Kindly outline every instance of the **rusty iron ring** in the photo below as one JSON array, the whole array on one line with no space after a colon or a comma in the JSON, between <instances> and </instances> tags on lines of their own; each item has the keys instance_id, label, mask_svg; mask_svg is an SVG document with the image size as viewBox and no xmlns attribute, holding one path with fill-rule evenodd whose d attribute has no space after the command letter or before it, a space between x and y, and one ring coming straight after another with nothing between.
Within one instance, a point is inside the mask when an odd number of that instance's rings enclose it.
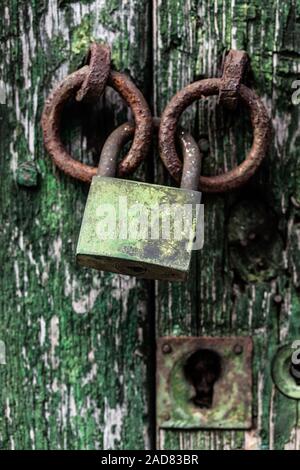
<instances>
[{"instance_id":1,"label":"rusty iron ring","mask_svg":"<svg viewBox=\"0 0 300 470\"><path fill-rule=\"evenodd\" d=\"M100 158L97 174L99 176L115 176L116 166L116 160L115 156L119 155L124 145L130 141L135 132L135 127L134 123L126 122L114 130L109 136L103 146ZM184 167L183 176L181 180L181 188L192 189L196 189L198 179L200 175L202 156L199 147L192 135L180 128L181 129L177 129L177 133L183 157ZM160 118L153 118L153 129L158 130L160 125Z\"/></svg>"},{"instance_id":2,"label":"rusty iron ring","mask_svg":"<svg viewBox=\"0 0 300 470\"><path fill-rule=\"evenodd\" d=\"M266 108L255 92L244 85L240 84L238 94L242 102L249 108L253 132L253 144L245 160L237 167L223 174L216 176L200 176L199 185L199 189L206 192L224 192L238 187L244 183L253 175L260 164L266 153L270 132L270 123ZM185 109L196 100L205 97L218 94L222 84L222 79L214 78L195 82L189 85L177 93L168 104L162 115L159 133L159 141L160 155L166 168L175 180L179 182L182 171L182 163L177 154L175 146L175 134L179 117Z\"/></svg>"},{"instance_id":3,"label":"rusty iron ring","mask_svg":"<svg viewBox=\"0 0 300 470\"><path fill-rule=\"evenodd\" d=\"M70 98L76 94L89 74L89 66L87 65L66 77L51 94L46 101L41 121L43 132L45 147L51 156L54 163L64 172L70 176L84 182L90 183L93 177L97 172L97 167L92 167L73 159L63 145L60 136L60 126L62 111L65 104ZM125 74L114 71L111 71L108 77L107 84L118 92L132 110L136 124L134 137L132 145L128 153L120 163L118 169L118 175L124 176L134 171L139 165L147 153L149 148L152 132L152 119L150 111L146 102L142 94L130 79Z\"/></svg>"}]
</instances>

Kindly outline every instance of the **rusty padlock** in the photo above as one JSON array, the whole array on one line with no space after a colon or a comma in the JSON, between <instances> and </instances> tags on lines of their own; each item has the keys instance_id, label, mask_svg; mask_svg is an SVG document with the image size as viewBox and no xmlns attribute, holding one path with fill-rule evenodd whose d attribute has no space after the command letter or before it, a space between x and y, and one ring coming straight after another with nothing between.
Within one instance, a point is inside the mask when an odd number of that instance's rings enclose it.
<instances>
[{"instance_id":1,"label":"rusty padlock","mask_svg":"<svg viewBox=\"0 0 300 470\"><path fill-rule=\"evenodd\" d=\"M201 164L199 148L193 138L183 130L178 133L184 161L183 175L180 188L169 187L141 182L115 178L118 154L121 146L134 132L134 127L126 124L116 129L108 139L102 150L97 176L93 177L82 222L76 254L77 262L81 265L102 270L144 278L177 281L185 280L188 274L192 251L197 233L201 195L197 190Z\"/></svg>"}]
</instances>

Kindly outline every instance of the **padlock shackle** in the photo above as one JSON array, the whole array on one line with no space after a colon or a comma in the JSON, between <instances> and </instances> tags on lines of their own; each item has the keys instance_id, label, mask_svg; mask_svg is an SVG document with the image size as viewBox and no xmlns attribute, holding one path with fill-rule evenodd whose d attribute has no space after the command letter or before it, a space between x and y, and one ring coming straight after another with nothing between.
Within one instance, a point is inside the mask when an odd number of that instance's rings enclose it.
<instances>
[{"instance_id":1,"label":"padlock shackle","mask_svg":"<svg viewBox=\"0 0 300 470\"><path fill-rule=\"evenodd\" d=\"M199 147L192 136L187 132L181 129L178 132L179 141L181 152L183 156L183 168L180 187L183 189L198 190L199 183L199 179L201 174L202 162L202 155L200 151Z\"/></svg>"},{"instance_id":2,"label":"padlock shackle","mask_svg":"<svg viewBox=\"0 0 300 470\"><path fill-rule=\"evenodd\" d=\"M120 153L124 145L133 137L135 130L135 124L132 122L126 122L118 127L110 134L105 143L102 149L98 166L97 172L97 176L105 176L112 177L116 176L117 164L117 160ZM159 118L152 118L153 129L157 130L159 128L160 120Z\"/></svg>"},{"instance_id":3,"label":"padlock shackle","mask_svg":"<svg viewBox=\"0 0 300 470\"><path fill-rule=\"evenodd\" d=\"M97 176L115 177L117 168L117 159L124 145L133 137L135 129L134 123L128 122L122 125L121 125L111 133L103 146L97 171ZM199 148L194 138L187 132L179 128L178 133L179 142L183 157L183 168L181 184L181 189L186 189L197 190L201 171L202 156ZM160 124L160 118L153 118L153 129L158 129Z\"/></svg>"},{"instance_id":4,"label":"padlock shackle","mask_svg":"<svg viewBox=\"0 0 300 470\"><path fill-rule=\"evenodd\" d=\"M134 123L126 122L118 127L110 134L105 143L102 149L98 166L97 171L97 176L115 177L117 170L117 162L119 154L124 145L133 137L135 129Z\"/></svg>"}]
</instances>

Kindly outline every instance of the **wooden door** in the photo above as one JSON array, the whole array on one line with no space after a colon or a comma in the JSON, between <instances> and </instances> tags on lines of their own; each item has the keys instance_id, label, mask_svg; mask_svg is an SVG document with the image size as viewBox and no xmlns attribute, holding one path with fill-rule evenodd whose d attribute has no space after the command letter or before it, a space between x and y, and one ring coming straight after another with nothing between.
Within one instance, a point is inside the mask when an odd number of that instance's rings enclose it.
<instances>
[{"instance_id":1,"label":"wooden door","mask_svg":"<svg viewBox=\"0 0 300 470\"><path fill-rule=\"evenodd\" d=\"M1 395L0 442L3 449L148 449L157 446L162 449L300 449L299 402L285 397L277 391L271 378L270 365L278 346L289 339L300 339L299 258L299 115L300 105L292 103L293 85L300 73L300 4L298 0L261 2L228 1L138 0L33 0L26 2L4 0L0 5L1 39L0 80L6 96L1 105L0 173L1 229L1 306L0 339L5 345L6 364L0 364ZM139 281L131 277L96 272L75 266L74 253L88 188L64 175L53 166L43 147L40 118L46 96L61 79L80 65L91 40L104 41L111 45L115 68L128 72L145 95L155 114L159 116L174 93L196 79L219 76L223 53L230 48L247 50L251 60L250 83L264 101L272 119L273 135L268 157L256 175L241 190L221 195L204 195L205 213L205 246L193 261L191 280L185 284ZM199 431L160 430L155 439L155 337L166 335L251 335L254 341L253 430ZM208 104L198 103L184 114L182 122L200 142L204 155L204 174L216 174L241 162L251 141L250 124L243 112L227 114L212 100ZM72 110L66 113L65 141L75 157L90 164L97 163L97 151L110 131L129 116L125 106L116 94L108 90L92 114ZM149 159L141 175L151 181L171 183L158 161Z\"/></svg>"}]
</instances>

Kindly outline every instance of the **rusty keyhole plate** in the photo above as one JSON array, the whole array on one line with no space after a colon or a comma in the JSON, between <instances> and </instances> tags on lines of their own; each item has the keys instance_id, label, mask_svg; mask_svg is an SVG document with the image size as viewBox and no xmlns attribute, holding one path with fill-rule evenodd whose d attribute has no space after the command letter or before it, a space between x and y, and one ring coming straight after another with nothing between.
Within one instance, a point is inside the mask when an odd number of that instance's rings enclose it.
<instances>
[{"instance_id":1,"label":"rusty keyhole plate","mask_svg":"<svg viewBox=\"0 0 300 470\"><path fill-rule=\"evenodd\" d=\"M218 429L250 429L252 424L252 352L253 346L251 337L162 337L157 340L157 424L158 428L199 429L203 428ZM195 405L195 389L192 383L186 377L185 366L188 360L198 350L207 350L215 352L221 359L221 371L213 386L213 398L210 407L200 407Z\"/></svg>"}]
</instances>

